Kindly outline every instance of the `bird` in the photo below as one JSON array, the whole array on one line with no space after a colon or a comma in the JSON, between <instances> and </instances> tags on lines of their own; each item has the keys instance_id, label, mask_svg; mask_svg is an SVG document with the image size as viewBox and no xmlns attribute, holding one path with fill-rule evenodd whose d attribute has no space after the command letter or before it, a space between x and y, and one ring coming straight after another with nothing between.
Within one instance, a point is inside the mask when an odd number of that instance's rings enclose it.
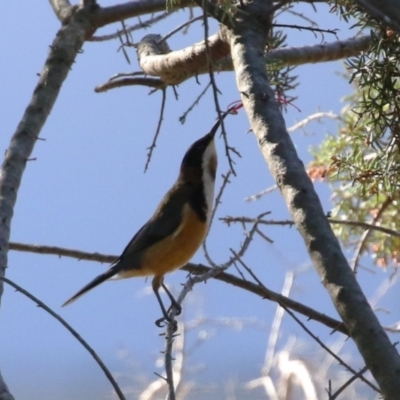
<instances>
[{"instance_id":1,"label":"bird","mask_svg":"<svg viewBox=\"0 0 400 400\"><path fill-rule=\"evenodd\" d=\"M107 271L95 278L64 303L63 307L70 304L89 291L110 278L123 278L153 276L152 287L161 309L163 316L155 321L157 326L162 327L165 323L170 321L169 313L174 306L177 316L181 311L181 307L169 291L164 283L164 275L184 266L196 252L203 242L208 232L213 208L215 181L218 161L214 138L223 118L233 110L229 108L217 121L208 133L193 143L186 152L182 160L178 178L171 188L164 196L153 215L132 238L119 257L112 263ZM167 311L159 293L160 286L164 289L172 303Z\"/></svg>"}]
</instances>

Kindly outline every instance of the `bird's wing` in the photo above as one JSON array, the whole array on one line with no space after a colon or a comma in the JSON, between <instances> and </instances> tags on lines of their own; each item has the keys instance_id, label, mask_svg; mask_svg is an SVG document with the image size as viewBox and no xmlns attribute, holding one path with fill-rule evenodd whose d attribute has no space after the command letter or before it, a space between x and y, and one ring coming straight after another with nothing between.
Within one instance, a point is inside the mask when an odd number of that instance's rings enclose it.
<instances>
[{"instance_id":1,"label":"bird's wing","mask_svg":"<svg viewBox=\"0 0 400 400\"><path fill-rule=\"evenodd\" d=\"M183 206L189 199L189 194L193 188L178 181L165 196L152 217L135 235L127 245L119 258L114 261L113 265L125 269L125 261L130 262L134 256L138 255L144 250L168 236L174 233L178 228L182 219L182 214Z\"/></svg>"}]
</instances>

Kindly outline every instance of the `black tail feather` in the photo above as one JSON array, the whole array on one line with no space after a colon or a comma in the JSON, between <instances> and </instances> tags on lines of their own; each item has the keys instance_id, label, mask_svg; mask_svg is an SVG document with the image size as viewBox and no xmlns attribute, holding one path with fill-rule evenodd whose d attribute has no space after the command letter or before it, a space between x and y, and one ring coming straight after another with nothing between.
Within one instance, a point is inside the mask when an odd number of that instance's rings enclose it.
<instances>
[{"instance_id":1,"label":"black tail feather","mask_svg":"<svg viewBox=\"0 0 400 400\"><path fill-rule=\"evenodd\" d=\"M70 304L89 291L110 278L118 273L118 271L113 267L112 267L104 273L98 276L80 290L73 296L65 302L62 306L63 307Z\"/></svg>"}]
</instances>

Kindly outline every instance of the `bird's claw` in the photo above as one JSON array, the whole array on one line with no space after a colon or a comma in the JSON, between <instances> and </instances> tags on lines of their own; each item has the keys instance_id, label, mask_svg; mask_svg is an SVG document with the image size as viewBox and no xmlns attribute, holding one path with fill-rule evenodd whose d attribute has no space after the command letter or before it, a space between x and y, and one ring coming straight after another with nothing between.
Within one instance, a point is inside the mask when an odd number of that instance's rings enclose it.
<instances>
[{"instance_id":1,"label":"bird's claw","mask_svg":"<svg viewBox=\"0 0 400 400\"><path fill-rule=\"evenodd\" d=\"M175 310L175 315L178 316L180 315L182 311L182 307L179 303L175 301L176 302L172 302L168 310L168 315L174 307Z\"/></svg>"},{"instance_id":2,"label":"bird's claw","mask_svg":"<svg viewBox=\"0 0 400 400\"><path fill-rule=\"evenodd\" d=\"M166 317L165 316L160 318L155 321L156 326L162 328L166 327L169 323L173 322L173 332L176 332L177 330L177 321L170 319L172 318Z\"/></svg>"}]
</instances>

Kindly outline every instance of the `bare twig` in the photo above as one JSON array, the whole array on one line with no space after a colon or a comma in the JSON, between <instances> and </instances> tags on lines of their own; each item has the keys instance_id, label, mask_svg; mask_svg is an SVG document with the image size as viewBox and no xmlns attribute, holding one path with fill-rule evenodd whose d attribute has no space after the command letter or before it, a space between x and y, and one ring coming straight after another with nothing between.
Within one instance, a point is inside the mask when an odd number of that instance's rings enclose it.
<instances>
[{"instance_id":1,"label":"bare twig","mask_svg":"<svg viewBox=\"0 0 400 400\"><path fill-rule=\"evenodd\" d=\"M351 221L341 220L329 218L328 221L332 224L346 225L351 226L363 228L371 230L375 230L396 237L400 237L400 232L387 228L375 225L368 223L356 221ZM226 223L254 223L256 219L248 217L232 217L228 216L219 219ZM267 225L274 225L287 226L285 225L293 226L294 222L291 220L267 220L261 219L258 224Z\"/></svg>"},{"instance_id":2,"label":"bare twig","mask_svg":"<svg viewBox=\"0 0 400 400\"><path fill-rule=\"evenodd\" d=\"M216 109L221 125L221 134L223 138L225 147L225 153L228 160L229 166L234 176L237 176L234 167L234 162L232 159L230 152L232 148L229 145L225 128L224 119L222 118L222 114L219 103L218 94L220 92L216 84L213 65L212 63L211 52L209 44L208 32L209 32L208 20L208 16L207 11L209 0L203 0L204 31L204 35L205 47L207 57L207 61L208 71L213 92L214 101Z\"/></svg>"},{"instance_id":3,"label":"bare twig","mask_svg":"<svg viewBox=\"0 0 400 400\"><path fill-rule=\"evenodd\" d=\"M166 376L167 376L166 380L168 388L168 393L167 400L176 400L176 393L174 383L174 369L172 353L173 345L176 331L177 327L175 319L176 309L173 307L169 315L170 319L168 323L166 331L165 354L165 364Z\"/></svg>"},{"instance_id":4,"label":"bare twig","mask_svg":"<svg viewBox=\"0 0 400 400\"><path fill-rule=\"evenodd\" d=\"M163 81L157 78L151 78L145 77L147 78L132 78L116 79L110 80L103 84L96 86L95 91L97 93L104 92L108 90L125 86L133 86L137 85L150 87L156 89L163 89L167 86Z\"/></svg>"},{"instance_id":5,"label":"bare twig","mask_svg":"<svg viewBox=\"0 0 400 400\"><path fill-rule=\"evenodd\" d=\"M307 26L303 26L294 24L279 24L273 23L273 27L287 28L291 28L301 30L306 30L323 34L323 33L327 33L335 35L337 38L337 35L338 29L329 30L327 29L323 29L311 26L312 27Z\"/></svg>"},{"instance_id":6,"label":"bare twig","mask_svg":"<svg viewBox=\"0 0 400 400\"><path fill-rule=\"evenodd\" d=\"M234 217L229 216L220 218L219 219L229 225L232 223L239 223L243 224L250 223L254 223L257 221L258 224L267 225L292 226L294 225L294 222L290 220L266 220L259 217L259 216L255 218L245 217Z\"/></svg>"},{"instance_id":7,"label":"bare twig","mask_svg":"<svg viewBox=\"0 0 400 400\"><path fill-rule=\"evenodd\" d=\"M271 244L275 242L274 241L266 235L258 228L257 227L256 231L258 234L260 236L266 241Z\"/></svg>"},{"instance_id":8,"label":"bare twig","mask_svg":"<svg viewBox=\"0 0 400 400\"><path fill-rule=\"evenodd\" d=\"M338 224L352 226L363 228L370 230L375 230L392 236L399 237L400 237L400 231L396 231L391 229L380 226L375 225L371 223L367 223L359 221L350 221L340 220L329 218L329 222L333 224Z\"/></svg>"},{"instance_id":9,"label":"bare twig","mask_svg":"<svg viewBox=\"0 0 400 400\"><path fill-rule=\"evenodd\" d=\"M92 17L92 21L96 26L98 28L114 23L129 19L130 18L152 13L165 11L165 0L154 0L150 2L146 1L130 1L119 4L106 7L100 7ZM181 0L180 3L175 5L175 9L183 8L191 4L191 0Z\"/></svg>"},{"instance_id":10,"label":"bare twig","mask_svg":"<svg viewBox=\"0 0 400 400\"><path fill-rule=\"evenodd\" d=\"M142 22L142 21L134 25L125 27L125 29L120 31L120 30L112 34L97 36L93 36L88 39L88 41L101 42L118 38L121 33L130 33L136 30L150 27L156 23L170 16L176 10L172 10L169 12L164 12L156 16L154 16L147 20Z\"/></svg>"},{"instance_id":11,"label":"bare twig","mask_svg":"<svg viewBox=\"0 0 400 400\"><path fill-rule=\"evenodd\" d=\"M245 198L246 203L247 202L251 201L255 201L262 197L263 196L272 192L279 188L278 187L277 185L274 185L260 192Z\"/></svg>"},{"instance_id":12,"label":"bare twig","mask_svg":"<svg viewBox=\"0 0 400 400\"><path fill-rule=\"evenodd\" d=\"M156 146L157 139L159 135L161 128L162 123L165 109L166 97L166 89L165 87L162 91L162 99L160 113L157 128L151 144L149 148L148 149L147 160L145 165L144 172L146 172L150 163L153 152Z\"/></svg>"},{"instance_id":13,"label":"bare twig","mask_svg":"<svg viewBox=\"0 0 400 400\"><path fill-rule=\"evenodd\" d=\"M365 365L360 371L355 374L348 380L337 390L332 394L330 395L329 400L334 400L353 382L358 378L360 378L368 369Z\"/></svg>"},{"instance_id":14,"label":"bare twig","mask_svg":"<svg viewBox=\"0 0 400 400\"><path fill-rule=\"evenodd\" d=\"M48 313L65 327L77 340L88 352L96 362L104 373L114 389L117 394L119 399L126 400L119 386L108 369L100 358L90 345L82 338L78 332L61 317L57 314L49 307L39 299L23 288L9 279L4 277L0 277L0 279L5 282L37 304L37 305Z\"/></svg>"},{"instance_id":15,"label":"bare twig","mask_svg":"<svg viewBox=\"0 0 400 400\"><path fill-rule=\"evenodd\" d=\"M309 124L311 122L315 120L321 120L322 118L339 119L340 119L340 116L331 112L317 112L298 122L292 126L287 129L288 133L292 133L298 129L302 128Z\"/></svg>"},{"instance_id":16,"label":"bare twig","mask_svg":"<svg viewBox=\"0 0 400 400\"><path fill-rule=\"evenodd\" d=\"M204 95L211 85L211 82L209 81L203 90L197 97L190 107L179 117L179 122L180 120L181 124L184 124L187 116L193 109L196 105L198 105L200 100Z\"/></svg>"},{"instance_id":17,"label":"bare twig","mask_svg":"<svg viewBox=\"0 0 400 400\"><path fill-rule=\"evenodd\" d=\"M131 64L129 57L126 51L125 47L133 46L132 39L131 35L126 31L126 28L124 20L121 21L122 26L122 30L118 32L118 39L120 40L121 46L117 49L122 51L126 60L128 64ZM124 34L126 38L126 43L122 38L122 34Z\"/></svg>"},{"instance_id":18,"label":"bare twig","mask_svg":"<svg viewBox=\"0 0 400 400\"><path fill-rule=\"evenodd\" d=\"M369 228L364 231L359 240L357 244L353 259L351 266L352 269L356 274L359 261L363 250L364 250L365 244L371 232L372 228ZM392 203L392 200L389 196L385 201L380 207L377 213L374 217L371 225L374 226L378 223L387 207Z\"/></svg>"},{"instance_id":19,"label":"bare twig","mask_svg":"<svg viewBox=\"0 0 400 400\"><path fill-rule=\"evenodd\" d=\"M201 16L195 17L193 18L180 25L174 29L170 32L160 39L160 42L166 40L172 36L176 33L185 28L191 24L195 22L204 18L203 15L199 15Z\"/></svg>"}]
</instances>

